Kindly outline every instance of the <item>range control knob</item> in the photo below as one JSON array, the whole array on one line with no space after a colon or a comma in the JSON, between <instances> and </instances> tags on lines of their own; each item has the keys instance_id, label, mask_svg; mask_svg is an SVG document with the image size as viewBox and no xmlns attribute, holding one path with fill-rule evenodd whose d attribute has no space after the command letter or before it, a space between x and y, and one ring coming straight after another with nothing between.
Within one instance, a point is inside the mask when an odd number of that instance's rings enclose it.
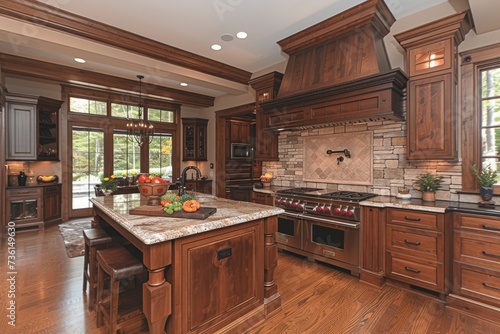
<instances>
[{"instance_id":1,"label":"range control knob","mask_svg":"<svg viewBox=\"0 0 500 334\"><path fill-rule=\"evenodd\" d=\"M333 213L337 215L340 214L340 208L337 207L333 209Z\"/></svg>"},{"instance_id":2,"label":"range control knob","mask_svg":"<svg viewBox=\"0 0 500 334\"><path fill-rule=\"evenodd\" d=\"M346 211L348 211L346 209L341 207L340 211L340 215L346 215Z\"/></svg>"},{"instance_id":3,"label":"range control knob","mask_svg":"<svg viewBox=\"0 0 500 334\"><path fill-rule=\"evenodd\" d=\"M291 204L292 200L291 199L289 200L290 199L285 199L285 206L289 207Z\"/></svg>"},{"instance_id":4,"label":"range control knob","mask_svg":"<svg viewBox=\"0 0 500 334\"><path fill-rule=\"evenodd\" d=\"M354 209L348 209L346 214L348 218L349 217L353 217L354 215Z\"/></svg>"},{"instance_id":5,"label":"range control knob","mask_svg":"<svg viewBox=\"0 0 500 334\"><path fill-rule=\"evenodd\" d=\"M297 202L297 207L296 208L300 210L303 210L304 208L303 204L299 202Z\"/></svg>"},{"instance_id":6,"label":"range control knob","mask_svg":"<svg viewBox=\"0 0 500 334\"><path fill-rule=\"evenodd\" d=\"M320 204L317 204L316 208L315 206L315 211L320 212L324 211L323 210L323 207L320 206Z\"/></svg>"},{"instance_id":7,"label":"range control knob","mask_svg":"<svg viewBox=\"0 0 500 334\"><path fill-rule=\"evenodd\" d=\"M323 208L323 213L330 213L331 211L331 205L327 206L326 204Z\"/></svg>"},{"instance_id":8,"label":"range control knob","mask_svg":"<svg viewBox=\"0 0 500 334\"><path fill-rule=\"evenodd\" d=\"M275 206L279 206L281 202L280 203L280 199L276 198L275 201Z\"/></svg>"},{"instance_id":9,"label":"range control knob","mask_svg":"<svg viewBox=\"0 0 500 334\"><path fill-rule=\"evenodd\" d=\"M299 200L295 202L292 202L291 204L292 209L293 208L297 208L297 204L298 205L300 201Z\"/></svg>"}]
</instances>

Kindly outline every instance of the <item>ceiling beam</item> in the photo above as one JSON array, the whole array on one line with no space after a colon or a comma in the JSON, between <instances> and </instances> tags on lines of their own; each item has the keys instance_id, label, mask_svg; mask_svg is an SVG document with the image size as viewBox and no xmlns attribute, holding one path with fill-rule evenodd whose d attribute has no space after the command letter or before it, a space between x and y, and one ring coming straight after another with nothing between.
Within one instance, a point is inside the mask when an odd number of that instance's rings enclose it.
<instances>
[{"instance_id":1,"label":"ceiling beam","mask_svg":"<svg viewBox=\"0 0 500 334\"><path fill-rule=\"evenodd\" d=\"M99 73L78 69L71 67L20 57L0 53L0 58L1 72L5 74L15 74L38 78L63 83L73 83L86 84L93 87L110 88L119 89L129 91L137 91L138 83L136 80L131 80ZM214 97L188 92L151 84L143 83L143 89L144 93L151 96L155 96L185 105L196 107L212 107L214 104Z\"/></svg>"},{"instance_id":2,"label":"ceiling beam","mask_svg":"<svg viewBox=\"0 0 500 334\"><path fill-rule=\"evenodd\" d=\"M9 1L5 0L0 2L0 15L19 20L23 22L48 28L74 36L82 38L161 61L204 73L235 82L247 85L252 73L178 48L173 47L121 29L65 11L38 1Z\"/></svg>"}]
</instances>

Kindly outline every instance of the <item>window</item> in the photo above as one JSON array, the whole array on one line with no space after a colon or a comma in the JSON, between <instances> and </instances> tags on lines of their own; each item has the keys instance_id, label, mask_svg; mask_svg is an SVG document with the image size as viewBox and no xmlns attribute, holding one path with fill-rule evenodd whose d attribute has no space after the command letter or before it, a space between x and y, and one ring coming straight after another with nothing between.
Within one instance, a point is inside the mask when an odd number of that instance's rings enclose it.
<instances>
[{"instance_id":1,"label":"window","mask_svg":"<svg viewBox=\"0 0 500 334\"><path fill-rule=\"evenodd\" d=\"M148 119L149 121L153 121L169 123L173 123L174 121L174 112L172 111L157 109L149 108L148 111Z\"/></svg>"},{"instance_id":2,"label":"window","mask_svg":"<svg viewBox=\"0 0 500 334\"><path fill-rule=\"evenodd\" d=\"M499 173L500 143L500 66L496 68L481 70L481 95L480 99L481 117L481 169L490 166Z\"/></svg>"},{"instance_id":3,"label":"window","mask_svg":"<svg viewBox=\"0 0 500 334\"><path fill-rule=\"evenodd\" d=\"M106 115L107 110L107 106L106 102L99 101L86 99L82 98L70 97L70 110L71 112L91 114L94 115Z\"/></svg>"},{"instance_id":4,"label":"window","mask_svg":"<svg viewBox=\"0 0 500 334\"><path fill-rule=\"evenodd\" d=\"M113 174L118 177L122 176L123 174L130 175L133 171L137 173L141 172L141 162L140 147L135 141L131 141L129 137L126 132L122 131L116 131L113 135Z\"/></svg>"},{"instance_id":5,"label":"window","mask_svg":"<svg viewBox=\"0 0 500 334\"><path fill-rule=\"evenodd\" d=\"M155 134L150 145L149 156L149 173L153 173L156 175L161 175L162 178L172 180L172 143L173 145L172 135L162 134Z\"/></svg>"},{"instance_id":6,"label":"window","mask_svg":"<svg viewBox=\"0 0 500 334\"><path fill-rule=\"evenodd\" d=\"M115 117L126 118L135 119L139 119L139 107L137 106L133 106L125 104L112 103L111 106L111 116Z\"/></svg>"},{"instance_id":7,"label":"window","mask_svg":"<svg viewBox=\"0 0 500 334\"><path fill-rule=\"evenodd\" d=\"M472 164L482 169L490 166L500 174L500 44L498 44L460 53L461 59L461 110L462 126L461 130L462 154L462 191L476 191L480 188L471 170ZM500 195L500 182L497 181L494 192Z\"/></svg>"}]
</instances>

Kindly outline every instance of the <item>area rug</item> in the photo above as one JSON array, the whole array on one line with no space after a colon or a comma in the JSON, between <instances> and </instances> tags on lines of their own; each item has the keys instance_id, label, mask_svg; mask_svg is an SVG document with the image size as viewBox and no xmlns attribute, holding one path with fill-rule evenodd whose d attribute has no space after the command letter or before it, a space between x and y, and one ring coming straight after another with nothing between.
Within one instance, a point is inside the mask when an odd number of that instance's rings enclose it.
<instances>
[{"instance_id":1,"label":"area rug","mask_svg":"<svg viewBox=\"0 0 500 334\"><path fill-rule=\"evenodd\" d=\"M70 258L84 255L84 245L83 230L91 227L91 218L84 218L77 220L73 220L59 225L60 232L63 238L67 254Z\"/></svg>"}]
</instances>

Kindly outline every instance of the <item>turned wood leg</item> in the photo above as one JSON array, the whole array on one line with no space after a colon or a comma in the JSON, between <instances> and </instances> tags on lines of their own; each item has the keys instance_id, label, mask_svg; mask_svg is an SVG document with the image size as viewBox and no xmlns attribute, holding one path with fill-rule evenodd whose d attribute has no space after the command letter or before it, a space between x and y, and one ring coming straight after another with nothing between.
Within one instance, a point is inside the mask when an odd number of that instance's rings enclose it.
<instances>
[{"instance_id":1,"label":"turned wood leg","mask_svg":"<svg viewBox=\"0 0 500 334\"><path fill-rule=\"evenodd\" d=\"M143 311L148 322L149 330L150 334L155 334L164 333L166 322L168 317L171 313L171 299L172 295L171 284L165 280L164 272L165 268L161 268L154 270L149 270L149 281L143 284Z\"/></svg>"}]
</instances>

